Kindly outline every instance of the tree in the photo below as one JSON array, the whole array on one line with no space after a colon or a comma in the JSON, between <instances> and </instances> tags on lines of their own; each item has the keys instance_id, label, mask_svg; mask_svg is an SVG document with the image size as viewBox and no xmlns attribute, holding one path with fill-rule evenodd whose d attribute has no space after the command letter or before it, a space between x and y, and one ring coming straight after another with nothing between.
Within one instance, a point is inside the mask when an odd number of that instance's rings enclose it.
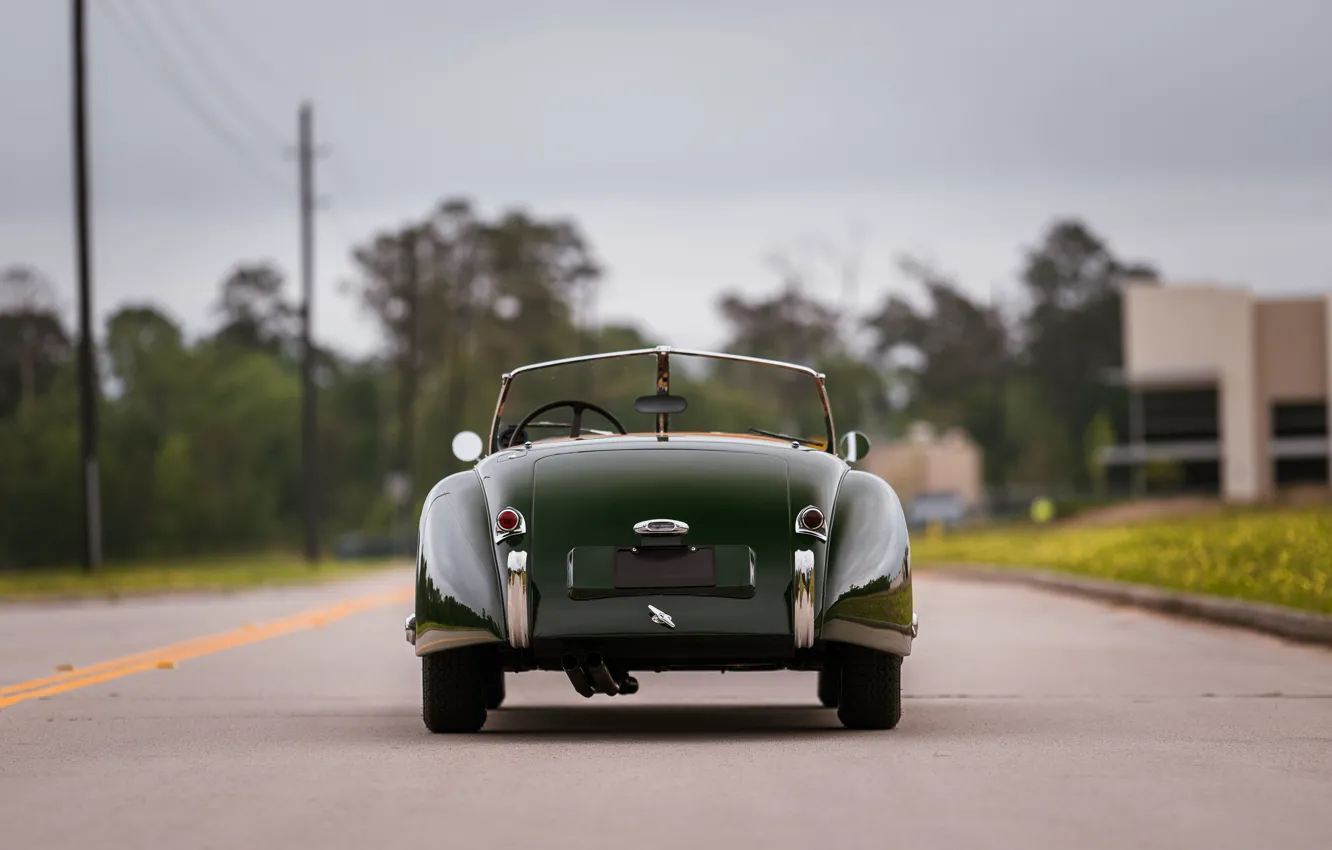
<instances>
[{"instance_id":1,"label":"tree","mask_svg":"<svg viewBox=\"0 0 1332 850\"><path fill-rule=\"evenodd\" d=\"M285 300L283 293L285 282L283 274L270 262L253 262L238 264L223 280L219 297L213 311L222 318L222 325L215 337L219 342L243 348L293 354L300 310Z\"/></svg>"},{"instance_id":2,"label":"tree","mask_svg":"<svg viewBox=\"0 0 1332 850\"><path fill-rule=\"evenodd\" d=\"M1092 421L1099 413L1106 413L1118 403L1120 392L1103 380L1106 370L1122 365L1122 296L1125 283L1130 280L1156 281L1158 272L1147 263L1123 263L1112 254L1105 242L1077 219L1056 220L1037 247L1028 252L1021 280L1031 305L1022 323L1025 341L1023 364L1063 428L1068 445L1081 447L1080 456L1092 448L1086 443ZM1086 464L1078 463L1069 468L1076 484L1090 483Z\"/></svg>"},{"instance_id":3,"label":"tree","mask_svg":"<svg viewBox=\"0 0 1332 850\"><path fill-rule=\"evenodd\" d=\"M899 295L887 296L879 308L864 320L873 338L872 352L885 364L905 349L916 363L899 366L913 390L907 410L911 416L932 421L937 425L962 427L982 449L985 477L990 483L1002 483L1015 456L1010 440L1005 387L1012 373L1013 361L1009 330L998 308L971 300L954 281L931 266L908 256L901 259L898 267L926 293L926 308L919 310Z\"/></svg>"},{"instance_id":4,"label":"tree","mask_svg":"<svg viewBox=\"0 0 1332 850\"><path fill-rule=\"evenodd\" d=\"M883 372L855 357L842 333L840 312L804 294L804 280L792 274L775 295L750 299L728 292L719 299L719 308L730 330L725 347L728 352L812 366L825 374L835 423L844 431L848 426L871 430L887 414L887 388ZM767 399L774 400L790 421L787 433L814 434L822 431L821 412L806 378L769 369L747 369L737 366L718 367L716 376L731 387L751 386Z\"/></svg>"},{"instance_id":5,"label":"tree","mask_svg":"<svg viewBox=\"0 0 1332 850\"><path fill-rule=\"evenodd\" d=\"M60 318L52 284L42 273L28 266L12 265L0 270L0 418L10 415L48 390L60 366L71 360L72 344Z\"/></svg>"},{"instance_id":6,"label":"tree","mask_svg":"<svg viewBox=\"0 0 1332 850\"><path fill-rule=\"evenodd\" d=\"M145 406L161 425L174 395L182 390L185 349L181 328L160 310L150 305L127 305L112 315L107 322L106 345L111 377L119 383L121 395L133 404Z\"/></svg>"},{"instance_id":7,"label":"tree","mask_svg":"<svg viewBox=\"0 0 1332 850\"><path fill-rule=\"evenodd\" d=\"M591 336L577 326L575 306L592 294L602 272L578 227L568 219L539 219L519 210L507 211L493 220L483 219L468 200L454 197L439 204L429 215L394 232L386 232L353 252L358 274L351 286L381 328L396 387L396 467L412 474L418 494L440 476L459 467L448 448L451 434L487 416L494 406L494 384L474 381L477 370L488 376L508 366L582 353ZM425 430L445 437L418 445L414 435Z\"/></svg>"},{"instance_id":8,"label":"tree","mask_svg":"<svg viewBox=\"0 0 1332 850\"><path fill-rule=\"evenodd\" d=\"M874 353L885 359L900 347L913 349L921 363L917 368L906 368L913 380L917 412L958 424L970 393L1000 385L1012 364L1008 330L998 309L977 303L968 297L955 282L932 267L908 256L899 261L900 270L924 289L929 308L918 312L911 304L895 294L886 298L881 307L864 321L874 337Z\"/></svg>"}]
</instances>

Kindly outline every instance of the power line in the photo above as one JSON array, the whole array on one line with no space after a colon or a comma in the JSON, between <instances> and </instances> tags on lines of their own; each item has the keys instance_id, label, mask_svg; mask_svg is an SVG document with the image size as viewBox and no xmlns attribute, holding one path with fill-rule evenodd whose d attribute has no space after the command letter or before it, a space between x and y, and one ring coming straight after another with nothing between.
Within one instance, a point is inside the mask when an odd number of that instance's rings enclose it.
<instances>
[{"instance_id":1,"label":"power line","mask_svg":"<svg viewBox=\"0 0 1332 850\"><path fill-rule=\"evenodd\" d=\"M220 37L251 72L279 88L291 90L290 69L270 63L262 51L253 49L246 39L238 35L205 0L187 6L202 18L209 33ZM345 212L337 204L324 202L318 205L320 210L328 212L333 219L335 228L350 245L357 240L348 238L349 234L363 230L367 239L376 228L363 226L361 216ZM339 194L353 198L366 198L360 182L346 164L346 160L335 156L330 161L337 181L345 191ZM304 85L304 79L296 79L296 83Z\"/></svg>"},{"instance_id":2,"label":"power line","mask_svg":"<svg viewBox=\"0 0 1332 850\"><path fill-rule=\"evenodd\" d=\"M209 60L207 52L194 38L188 27L176 13L174 4L169 1L151 5L160 12L167 27L203 71L203 76L211 77L213 87L230 105L231 110L248 126L253 135L269 144L275 149L280 149L284 144L282 135L273 131L229 85L224 74ZM132 10L138 7L137 0L127 0Z\"/></svg>"},{"instance_id":3,"label":"power line","mask_svg":"<svg viewBox=\"0 0 1332 850\"><path fill-rule=\"evenodd\" d=\"M278 66L270 64L262 52L250 49L245 40L234 32L211 7L207 0L197 0L188 6L206 19L208 30L215 35L221 35L223 41L229 42L232 50L245 60L245 66L251 73L258 72L260 76L266 76L280 87L286 88L290 80L284 78L290 70L278 70ZM301 79L296 81L303 88L305 81Z\"/></svg>"},{"instance_id":4,"label":"power line","mask_svg":"<svg viewBox=\"0 0 1332 850\"><path fill-rule=\"evenodd\" d=\"M153 67L149 69L168 84L184 106L226 147L245 165L252 175L271 187L277 183L284 197L290 192L284 187L287 181L268 169L273 165L254 154L239 137L213 115L191 92L173 59L164 51L154 51L125 19L120 17L120 11L110 2L100 2L94 6L103 13L122 38L141 59ZM149 29L148 40L153 38Z\"/></svg>"}]
</instances>

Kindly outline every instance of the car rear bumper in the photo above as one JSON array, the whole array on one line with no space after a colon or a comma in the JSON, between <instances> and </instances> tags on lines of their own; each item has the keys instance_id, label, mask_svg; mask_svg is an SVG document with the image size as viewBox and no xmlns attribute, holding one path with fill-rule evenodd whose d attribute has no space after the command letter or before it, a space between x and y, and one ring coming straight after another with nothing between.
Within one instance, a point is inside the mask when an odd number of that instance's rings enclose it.
<instances>
[{"instance_id":1,"label":"car rear bumper","mask_svg":"<svg viewBox=\"0 0 1332 850\"><path fill-rule=\"evenodd\" d=\"M833 619L825 622L820 634L821 641L845 643L903 656L910 656L914 639L918 632L918 617L913 613L911 626L905 627L874 621L845 618Z\"/></svg>"}]
</instances>

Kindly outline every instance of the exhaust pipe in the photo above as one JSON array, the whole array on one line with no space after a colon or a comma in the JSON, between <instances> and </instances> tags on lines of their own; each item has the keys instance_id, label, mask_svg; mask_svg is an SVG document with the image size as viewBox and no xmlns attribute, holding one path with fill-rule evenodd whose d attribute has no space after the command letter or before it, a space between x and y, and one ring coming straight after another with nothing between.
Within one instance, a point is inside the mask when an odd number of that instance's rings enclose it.
<instances>
[{"instance_id":1,"label":"exhaust pipe","mask_svg":"<svg viewBox=\"0 0 1332 850\"><path fill-rule=\"evenodd\" d=\"M615 695L619 692L619 688L599 652L590 652L584 658L584 666L597 690L608 695Z\"/></svg>"},{"instance_id":2,"label":"exhaust pipe","mask_svg":"<svg viewBox=\"0 0 1332 850\"><path fill-rule=\"evenodd\" d=\"M580 666L576 657L570 653L561 658L561 665L574 688L579 694L586 698L591 698L596 691L591 684L587 671Z\"/></svg>"}]
</instances>

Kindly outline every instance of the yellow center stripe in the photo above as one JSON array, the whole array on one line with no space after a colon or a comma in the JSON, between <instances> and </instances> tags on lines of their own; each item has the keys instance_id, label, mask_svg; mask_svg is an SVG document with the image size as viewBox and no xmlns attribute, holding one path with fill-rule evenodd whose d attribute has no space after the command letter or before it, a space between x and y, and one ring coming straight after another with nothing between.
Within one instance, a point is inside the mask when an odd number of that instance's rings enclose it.
<instances>
[{"instance_id":1,"label":"yellow center stripe","mask_svg":"<svg viewBox=\"0 0 1332 850\"><path fill-rule=\"evenodd\" d=\"M157 649L109 660L85 667L0 688L0 709L28 700L52 695L116 679L147 670L172 666L182 661L265 640L295 631L315 628L369 609L407 602L413 598L415 588L407 587L388 592L360 597L260 624L246 625L232 630L174 644Z\"/></svg>"}]
</instances>

